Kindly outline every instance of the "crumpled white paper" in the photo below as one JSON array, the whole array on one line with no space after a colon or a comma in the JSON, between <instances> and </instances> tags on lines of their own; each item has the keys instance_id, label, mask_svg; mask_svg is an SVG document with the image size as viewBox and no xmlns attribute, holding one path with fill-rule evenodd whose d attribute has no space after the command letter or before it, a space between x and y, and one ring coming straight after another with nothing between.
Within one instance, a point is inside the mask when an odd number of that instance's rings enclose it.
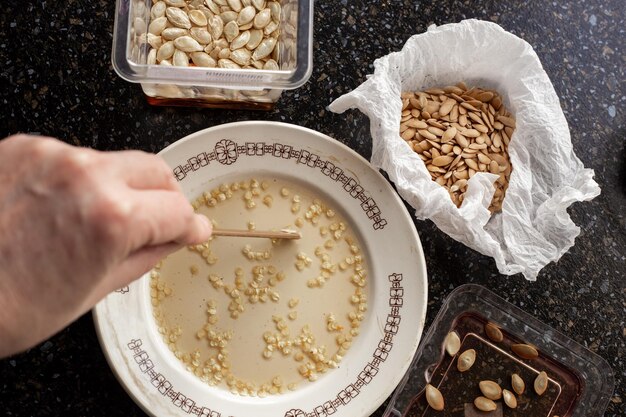
<instances>
[{"instance_id":1,"label":"crumpled white paper","mask_svg":"<svg viewBox=\"0 0 626 417\"><path fill-rule=\"evenodd\" d=\"M572 221L566 210L574 202L591 200L601 192L593 177L593 170L585 168L573 151L568 126L555 91L536 54L528 43L491 22L466 20L459 23L428 27L428 32L411 37L400 52L392 53L374 61L375 73L356 89L334 101L329 107L331 111L340 113L350 108L357 108L369 116L373 145L371 163L386 171L403 198L414 207L417 219L432 219L440 230L478 252L494 258L500 273L508 275L520 273L533 282L542 268L550 262L558 260L573 244L580 230ZM513 169L501 212L491 215L488 209L494 190L492 184L498 177L488 173L478 173L469 181L462 207L456 208L446 190L432 180L423 162L398 135L402 105L400 94L404 91L418 91L431 87L450 85L463 80L469 86L478 86L495 89L503 96L505 104L516 120L516 128L508 149Z\"/></svg>"}]
</instances>

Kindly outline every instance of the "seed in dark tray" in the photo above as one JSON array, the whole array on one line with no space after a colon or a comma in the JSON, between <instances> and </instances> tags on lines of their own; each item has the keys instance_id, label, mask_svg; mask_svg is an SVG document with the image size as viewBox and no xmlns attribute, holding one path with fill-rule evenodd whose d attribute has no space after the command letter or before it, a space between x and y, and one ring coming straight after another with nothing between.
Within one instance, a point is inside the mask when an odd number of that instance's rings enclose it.
<instances>
[{"instance_id":1,"label":"seed in dark tray","mask_svg":"<svg viewBox=\"0 0 626 417\"><path fill-rule=\"evenodd\" d=\"M494 324L492 323L487 323L485 326L485 332L489 338L490 339L495 342L502 342L503 338L503 335L499 328Z\"/></svg>"},{"instance_id":2,"label":"seed in dark tray","mask_svg":"<svg viewBox=\"0 0 626 417\"><path fill-rule=\"evenodd\" d=\"M502 390L496 382L488 380L484 380L479 383L479 388L482 394L487 398L493 400L497 400L501 398L502 394Z\"/></svg>"},{"instance_id":3,"label":"seed in dark tray","mask_svg":"<svg viewBox=\"0 0 626 417\"><path fill-rule=\"evenodd\" d=\"M518 395L522 395L524 393L525 389L525 384L522 378L517 374L512 374L511 380L511 384L513 389Z\"/></svg>"},{"instance_id":4,"label":"seed in dark tray","mask_svg":"<svg viewBox=\"0 0 626 417\"><path fill-rule=\"evenodd\" d=\"M474 401L474 404L479 410L484 411L492 411L496 410L497 407L494 401L482 396L478 396Z\"/></svg>"},{"instance_id":5,"label":"seed in dark tray","mask_svg":"<svg viewBox=\"0 0 626 417\"><path fill-rule=\"evenodd\" d=\"M444 400L442 395L440 391L429 383L426 387L426 399L430 407L438 411L444 410Z\"/></svg>"},{"instance_id":6,"label":"seed in dark tray","mask_svg":"<svg viewBox=\"0 0 626 417\"><path fill-rule=\"evenodd\" d=\"M534 382L534 388L535 392L539 395L543 395L547 388L548 383L548 379L547 375L545 371L542 371L537 377Z\"/></svg>"},{"instance_id":7,"label":"seed in dark tray","mask_svg":"<svg viewBox=\"0 0 626 417\"><path fill-rule=\"evenodd\" d=\"M524 359L536 359L538 356L538 351L534 347L527 344L511 344L511 350L518 356Z\"/></svg>"},{"instance_id":8,"label":"seed in dark tray","mask_svg":"<svg viewBox=\"0 0 626 417\"><path fill-rule=\"evenodd\" d=\"M459 351L461 342L459 337L457 333L453 331L448 334L445 339L444 344L446 352L451 356L454 356Z\"/></svg>"},{"instance_id":9,"label":"seed in dark tray","mask_svg":"<svg viewBox=\"0 0 626 417\"><path fill-rule=\"evenodd\" d=\"M505 389L502 392L503 399L505 404L510 408L513 409L517 408L517 400L514 394L509 391Z\"/></svg>"},{"instance_id":10,"label":"seed in dark tray","mask_svg":"<svg viewBox=\"0 0 626 417\"><path fill-rule=\"evenodd\" d=\"M464 372L470 369L473 365L475 361L476 357L476 352L473 348L465 351L459 356L457 364L457 368L460 372Z\"/></svg>"}]
</instances>

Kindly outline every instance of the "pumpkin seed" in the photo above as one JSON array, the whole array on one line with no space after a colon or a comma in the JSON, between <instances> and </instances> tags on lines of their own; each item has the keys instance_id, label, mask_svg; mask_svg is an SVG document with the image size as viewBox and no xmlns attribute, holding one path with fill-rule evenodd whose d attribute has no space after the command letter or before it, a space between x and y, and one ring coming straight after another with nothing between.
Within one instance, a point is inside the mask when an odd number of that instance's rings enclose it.
<instances>
[{"instance_id":1,"label":"pumpkin seed","mask_svg":"<svg viewBox=\"0 0 626 417\"><path fill-rule=\"evenodd\" d=\"M190 36L200 43L200 44L207 45L211 43L212 41L212 37L208 30L205 28L194 27L190 29Z\"/></svg>"},{"instance_id":2,"label":"pumpkin seed","mask_svg":"<svg viewBox=\"0 0 626 417\"><path fill-rule=\"evenodd\" d=\"M523 394L525 390L525 384L523 380L518 374L514 373L511 378L511 384L514 391L516 393L519 395Z\"/></svg>"},{"instance_id":3,"label":"pumpkin seed","mask_svg":"<svg viewBox=\"0 0 626 417\"><path fill-rule=\"evenodd\" d=\"M189 58L185 52L181 50L177 49L176 50L173 55L172 62L174 66L185 67L187 67L189 63Z\"/></svg>"},{"instance_id":4,"label":"pumpkin seed","mask_svg":"<svg viewBox=\"0 0 626 417\"><path fill-rule=\"evenodd\" d=\"M421 129L423 130L419 130L420 135L425 138L428 139L433 140L437 140L437 136L429 131L425 129Z\"/></svg>"},{"instance_id":5,"label":"pumpkin seed","mask_svg":"<svg viewBox=\"0 0 626 417\"><path fill-rule=\"evenodd\" d=\"M280 69L277 62L275 60L271 59L270 59L266 61L263 67L264 70L278 70Z\"/></svg>"},{"instance_id":6,"label":"pumpkin seed","mask_svg":"<svg viewBox=\"0 0 626 417\"><path fill-rule=\"evenodd\" d=\"M230 58L231 52L232 51L228 48L220 48L220 50L217 57L219 59L226 59Z\"/></svg>"},{"instance_id":7,"label":"pumpkin seed","mask_svg":"<svg viewBox=\"0 0 626 417\"><path fill-rule=\"evenodd\" d=\"M266 1L264 0L252 0L251 2L254 7L259 11L264 9L266 5Z\"/></svg>"},{"instance_id":8,"label":"pumpkin seed","mask_svg":"<svg viewBox=\"0 0 626 417\"><path fill-rule=\"evenodd\" d=\"M241 49L233 50L230 54L230 59L241 66L246 66L250 64L251 55L250 51L244 48L239 48Z\"/></svg>"},{"instance_id":9,"label":"pumpkin seed","mask_svg":"<svg viewBox=\"0 0 626 417\"><path fill-rule=\"evenodd\" d=\"M476 352L474 349L470 349L463 352L458 358L457 364L457 368L460 372L464 372L470 369L473 365L475 361L476 357Z\"/></svg>"},{"instance_id":10,"label":"pumpkin seed","mask_svg":"<svg viewBox=\"0 0 626 417\"><path fill-rule=\"evenodd\" d=\"M196 66L207 67L217 67L217 61L204 52L192 52L190 55L191 59Z\"/></svg>"},{"instance_id":11,"label":"pumpkin seed","mask_svg":"<svg viewBox=\"0 0 626 417\"><path fill-rule=\"evenodd\" d=\"M205 26L209 23L208 22L207 18L203 12L199 10L190 10L188 13L189 18L192 23L197 26Z\"/></svg>"},{"instance_id":12,"label":"pumpkin seed","mask_svg":"<svg viewBox=\"0 0 626 417\"><path fill-rule=\"evenodd\" d=\"M220 7L212 0L205 0L205 3L211 12L217 15L220 13Z\"/></svg>"},{"instance_id":13,"label":"pumpkin seed","mask_svg":"<svg viewBox=\"0 0 626 417\"><path fill-rule=\"evenodd\" d=\"M162 16L155 19L150 23L148 28L148 32L154 35L161 35L162 31L166 28L168 21L167 17Z\"/></svg>"},{"instance_id":14,"label":"pumpkin seed","mask_svg":"<svg viewBox=\"0 0 626 417\"><path fill-rule=\"evenodd\" d=\"M153 49L150 50L147 57L147 65L152 65L156 64L157 61L156 56L157 50L153 48Z\"/></svg>"},{"instance_id":15,"label":"pumpkin seed","mask_svg":"<svg viewBox=\"0 0 626 417\"><path fill-rule=\"evenodd\" d=\"M451 356L455 356L460 349L461 342L458 334L454 331L448 333L444 341L444 346L447 353Z\"/></svg>"},{"instance_id":16,"label":"pumpkin seed","mask_svg":"<svg viewBox=\"0 0 626 417\"><path fill-rule=\"evenodd\" d=\"M524 359L530 360L538 358L538 351L534 347L527 344L511 344L511 350L518 356Z\"/></svg>"},{"instance_id":17,"label":"pumpkin seed","mask_svg":"<svg viewBox=\"0 0 626 417\"><path fill-rule=\"evenodd\" d=\"M485 155L481 153L478 153L477 156L480 163L485 164L490 164L491 160Z\"/></svg>"},{"instance_id":18,"label":"pumpkin seed","mask_svg":"<svg viewBox=\"0 0 626 417\"><path fill-rule=\"evenodd\" d=\"M166 60L172 57L176 49L174 45L173 41L169 41L165 43L158 49L156 57L157 61L161 61Z\"/></svg>"},{"instance_id":19,"label":"pumpkin seed","mask_svg":"<svg viewBox=\"0 0 626 417\"><path fill-rule=\"evenodd\" d=\"M482 102L487 102L491 101L494 97L494 93L489 91L484 91L480 92L475 95L476 99Z\"/></svg>"},{"instance_id":20,"label":"pumpkin seed","mask_svg":"<svg viewBox=\"0 0 626 417\"><path fill-rule=\"evenodd\" d=\"M252 56L254 60L258 60L266 57L270 55L274 49L276 45L276 39L272 38L269 38L262 40L258 47L254 51L253 56Z\"/></svg>"},{"instance_id":21,"label":"pumpkin seed","mask_svg":"<svg viewBox=\"0 0 626 417\"><path fill-rule=\"evenodd\" d=\"M463 136L470 138L476 138L480 136L480 132L479 132L475 129L465 129L461 132Z\"/></svg>"},{"instance_id":22,"label":"pumpkin seed","mask_svg":"<svg viewBox=\"0 0 626 417\"><path fill-rule=\"evenodd\" d=\"M440 116L444 116L448 115L454 106L454 105L458 103L453 99L447 99L441 106L439 110L439 114Z\"/></svg>"},{"instance_id":23,"label":"pumpkin seed","mask_svg":"<svg viewBox=\"0 0 626 417\"><path fill-rule=\"evenodd\" d=\"M440 391L436 388L430 384L427 384L425 394L428 405L432 408L437 411L442 411L444 408L444 399Z\"/></svg>"},{"instance_id":24,"label":"pumpkin seed","mask_svg":"<svg viewBox=\"0 0 626 417\"><path fill-rule=\"evenodd\" d=\"M219 59L218 64L218 65L221 68L234 69L240 69L241 67L230 59Z\"/></svg>"},{"instance_id":25,"label":"pumpkin seed","mask_svg":"<svg viewBox=\"0 0 626 417\"><path fill-rule=\"evenodd\" d=\"M277 30L279 27L278 23L274 21L270 21L265 27L262 32L267 36L277 37L275 35L279 34L279 31Z\"/></svg>"},{"instance_id":26,"label":"pumpkin seed","mask_svg":"<svg viewBox=\"0 0 626 417\"><path fill-rule=\"evenodd\" d=\"M497 409L497 406L494 401L491 400L487 398L480 396L474 400L474 404L479 410L487 412L489 411L493 411Z\"/></svg>"},{"instance_id":27,"label":"pumpkin seed","mask_svg":"<svg viewBox=\"0 0 626 417\"><path fill-rule=\"evenodd\" d=\"M222 19L218 16L214 16L208 20L208 29L213 39L216 40L218 39L222 36L224 28L224 23Z\"/></svg>"},{"instance_id":28,"label":"pumpkin seed","mask_svg":"<svg viewBox=\"0 0 626 417\"><path fill-rule=\"evenodd\" d=\"M239 28L238 24L234 21L232 21L225 24L223 32L225 37L228 42L232 42L239 34Z\"/></svg>"},{"instance_id":29,"label":"pumpkin seed","mask_svg":"<svg viewBox=\"0 0 626 417\"><path fill-rule=\"evenodd\" d=\"M165 3L169 6L178 7L182 7L186 6L186 4L185 0L165 0Z\"/></svg>"},{"instance_id":30,"label":"pumpkin seed","mask_svg":"<svg viewBox=\"0 0 626 417\"><path fill-rule=\"evenodd\" d=\"M166 16L170 23L178 27L186 29L190 29L192 26L189 18L187 14L181 9L173 7L168 7L166 10Z\"/></svg>"},{"instance_id":31,"label":"pumpkin seed","mask_svg":"<svg viewBox=\"0 0 626 417\"><path fill-rule=\"evenodd\" d=\"M452 140L456 135L457 133L457 129L454 127L449 127L444 133L442 136L442 142L448 142Z\"/></svg>"},{"instance_id":32,"label":"pumpkin seed","mask_svg":"<svg viewBox=\"0 0 626 417\"><path fill-rule=\"evenodd\" d=\"M494 174L498 174L499 172L499 166L497 162L492 160L489 164L489 172ZM502 340L501 338L500 342Z\"/></svg>"},{"instance_id":33,"label":"pumpkin seed","mask_svg":"<svg viewBox=\"0 0 626 417\"><path fill-rule=\"evenodd\" d=\"M496 382L489 380L479 381L479 388L483 396L491 400L499 400L502 396L502 390L500 386Z\"/></svg>"},{"instance_id":34,"label":"pumpkin seed","mask_svg":"<svg viewBox=\"0 0 626 417\"><path fill-rule=\"evenodd\" d=\"M231 42L230 47L231 49L235 50L243 47L246 46L250 39L250 31L245 31L241 33Z\"/></svg>"},{"instance_id":35,"label":"pumpkin seed","mask_svg":"<svg viewBox=\"0 0 626 417\"><path fill-rule=\"evenodd\" d=\"M266 8L256 14L254 18L253 23L254 28L258 29L262 29L264 28L270 23L271 19L271 12L269 8Z\"/></svg>"},{"instance_id":36,"label":"pumpkin seed","mask_svg":"<svg viewBox=\"0 0 626 417\"><path fill-rule=\"evenodd\" d=\"M196 40L189 36L182 36L177 38L173 41L176 48L184 52L196 52L203 51L204 48L199 44Z\"/></svg>"},{"instance_id":37,"label":"pumpkin seed","mask_svg":"<svg viewBox=\"0 0 626 417\"><path fill-rule=\"evenodd\" d=\"M232 21L236 21L238 14L237 12L230 10L228 11L222 12L219 16L223 21L224 25Z\"/></svg>"},{"instance_id":38,"label":"pumpkin seed","mask_svg":"<svg viewBox=\"0 0 626 417\"><path fill-rule=\"evenodd\" d=\"M246 45L246 48L253 50L257 48L263 39L263 31L258 29L250 29L250 39Z\"/></svg>"},{"instance_id":39,"label":"pumpkin seed","mask_svg":"<svg viewBox=\"0 0 626 417\"><path fill-rule=\"evenodd\" d=\"M415 134L415 130L410 128L408 128L403 132L401 133L401 137L405 140L411 140L414 138Z\"/></svg>"},{"instance_id":40,"label":"pumpkin seed","mask_svg":"<svg viewBox=\"0 0 626 417\"><path fill-rule=\"evenodd\" d=\"M155 20L154 19L165 16L165 11L167 7L166 3L162 1L158 1L153 4L153 5L151 9L151 19Z\"/></svg>"},{"instance_id":41,"label":"pumpkin seed","mask_svg":"<svg viewBox=\"0 0 626 417\"><path fill-rule=\"evenodd\" d=\"M534 389L536 393L540 396L544 394L547 388L548 384L548 379L547 375L545 371L543 371L539 373L534 382Z\"/></svg>"},{"instance_id":42,"label":"pumpkin seed","mask_svg":"<svg viewBox=\"0 0 626 417\"><path fill-rule=\"evenodd\" d=\"M205 52L209 54L210 57L217 61L219 59L219 55L221 51L222 48L216 46L212 46L210 50L207 46L207 48L205 48Z\"/></svg>"},{"instance_id":43,"label":"pumpkin seed","mask_svg":"<svg viewBox=\"0 0 626 417\"><path fill-rule=\"evenodd\" d=\"M433 165L440 167L446 166L450 164L454 159L452 156L440 156L433 159Z\"/></svg>"},{"instance_id":44,"label":"pumpkin seed","mask_svg":"<svg viewBox=\"0 0 626 417\"><path fill-rule=\"evenodd\" d=\"M185 29L176 27L170 27L164 29L161 34L162 38L166 40L173 40L179 37L188 35L189 31Z\"/></svg>"},{"instance_id":45,"label":"pumpkin seed","mask_svg":"<svg viewBox=\"0 0 626 417\"><path fill-rule=\"evenodd\" d=\"M407 123L408 126L418 129L423 130L423 129L427 129L428 126L426 122L420 120L414 119L409 119L409 120Z\"/></svg>"},{"instance_id":46,"label":"pumpkin seed","mask_svg":"<svg viewBox=\"0 0 626 417\"><path fill-rule=\"evenodd\" d=\"M215 46L221 48L221 49L228 48L229 46L229 44L226 39L222 38L217 40L214 43Z\"/></svg>"},{"instance_id":47,"label":"pumpkin seed","mask_svg":"<svg viewBox=\"0 0 626 417\"><path fill-rule=\"evenodd\" d=\"M162 45L163 41L162 37L160 36L154 35L150 33L147 33L147 41L148 43L153 49L158 50L158 48Z\"/></svg>"},{"instance_id":48,"label":"pumpkin seed","mask_svg":"<svg viewBox=\"0 0 626 417\"><path fill-rule=\"evenodd\" d=\"M277 1L271 1L268 6L269 6L271 13L272 20L276 22L280 22L281 8L281 4Z\"/></svg>"},{"instance_id":49,"label":"pumpkin seed","mask_svg":"<svg viewBox=\"0 0 626 417\"><path fill-rule=\"evenodd\" d=\"M513 118L501 115L500 115L496 117L496 119L506 126L510 127L511 128L515 128L515 121Z\"/></svg>"},{"instance_id":50,"label":"pumpkin seed","mask_svg":"<svg viewBox=\"0 0 626 417\"><path fill-rule=\"evenodd\" d=\"M509 408L513 409L517 408L517 400L514 394L509 391L505 389L502 390L502 395L504 402Z\"/></svg>"},{"instance_id":51,"label":"pumpkin seed","mask_svg":"<svg viewBox=\"0 0 626 417\"><path fill-rule=\"evenodd\" d=\"M256 13L254 6L247 6L240 11L236 20L238 25L244 25L248 23L252 22L255 17Z\"/></svg>"},{"instance_id":52,"label":"pumpkin seed","mask_svg":"<svg viewBox=\"0 0 626 417\"><path fill-rule=\"evenodd\" d=\"M264 63L262 61L252 60L251 62L251 66L257 69L263 69Z\"/></svg>"},{"instance_id":53,"label":"pumpkin seed","mask_svg":"<svg viewBox=\"0 0 626 417\"><path fill-rule=\"evenodd\" d=\"M236 12L240 12L242 10L243 6L241 0L227 0L227 4L228 4L230 8Z\"/></svg>"}]
</instances>

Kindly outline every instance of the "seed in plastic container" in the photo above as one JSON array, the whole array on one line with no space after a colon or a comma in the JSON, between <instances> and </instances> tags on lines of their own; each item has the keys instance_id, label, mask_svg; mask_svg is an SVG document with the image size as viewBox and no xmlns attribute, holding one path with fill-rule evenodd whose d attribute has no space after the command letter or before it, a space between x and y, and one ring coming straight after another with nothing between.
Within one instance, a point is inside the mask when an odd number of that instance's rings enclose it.
<instances>
[{"instance_id":1,"label":"seed in plastic container","mask_svg":"<svg viewBox=\"0 0 626 417\"><path fill-rule=\"evenodd\" d=\"M444 408L444 399L440 391L429 383L426 387L426 391L425 393L426 399L430 407L437 411L442 411Z\"/></svg>"},{"instance_id":2,"label":"seed in plastic container","mask_svg":"<svg viewBox=\"0 0 626 417\"><path fill-rule=\"evenodd\" d=\"M548 384L548 379L547 375L545 371L541 371L537 377L534 382L534 389L536 393L540 396L544 394L547 388Z\"/></svg>"},{"instance_id":3,"label":"seed in plastic container","mask_svg":"<svg viewBox=\"0 0 626 417\"><path fill-rule=\"evenodd\" d=\"M464 372L469 370L474 364L476 359L476 351L473 349L468 349L461 354L458 358L457 364L457 368L460 372Z\"/></svg>"},{"instance_id":4,"label":"seed in plastic container","mask_svg":"<svg viewBox=\"0 0 626 417\"><path fill-rule=\"evenodd\" d=\"M450 356L454 356L459 351L461 343L460 339L458 335L455 331L451 331L453 332L448 333L444 341L444 346L446 351Z\"/></svg>"}]
</instances>

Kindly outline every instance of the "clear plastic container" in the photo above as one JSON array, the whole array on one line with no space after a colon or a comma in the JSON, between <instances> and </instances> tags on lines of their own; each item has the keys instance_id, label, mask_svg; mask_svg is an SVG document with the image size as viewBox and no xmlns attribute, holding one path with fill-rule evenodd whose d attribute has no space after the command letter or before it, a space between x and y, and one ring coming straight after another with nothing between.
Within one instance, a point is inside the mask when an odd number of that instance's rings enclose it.
<instances>
[{"instance_id":1,"label":"clear plastic container","mask_svg":"<svg viewBox=\"0 0 626 417\"><path fill-rule=\"evenodd\" d=\"M473 416L576 417L602 417L613 392L614 382L612 370L602 358L481 286L470 284L457 288L449 295L419 347L411 366L396 390L383 417ZM481 412L474 408L473 400L481 394L477 383L483 380L492 380L513 393L511 374L516 372L525 381L526 389L522 395L515 394L518 408L512 409L504 404L502 399L496 400L498 409L492 412ZM443 396L445 405L443 411L436 411L428 406L424 393L427 382L439 389ZM476 360L469 370L461 373L457 369L457 357L468 348L476 350ZM520 343L533 345L540 354L534 359L523 359L512 352L511 345ZM450 331L455 331L461 339L461 348L453 357L444 350L444 340ZM541 371L545 371L549 377L546 392L539 396L533 389L534 380ZM486 323L493 323L502 331L502 340L494 341L484 332Z\"/></svg>"},{"instance_id":2,"label":"clear plastic container","mask_svg":"<svg viewBox=\"0 0 626 417\"><path fill-rule=\"evenodd\" d=\"M112 64L119 76L128 81L140 84L150 104L208 107L258 109L271 109L280 97L283 90L297 88L307 81L312 72L313 12L313 0L286 0L282 1L276 57L280 70L238 69L210 68L206 67L181 67L146 64L151 46L146 42L153 0L117 0L113 39Z\"/></svg>"}]
</instances>

